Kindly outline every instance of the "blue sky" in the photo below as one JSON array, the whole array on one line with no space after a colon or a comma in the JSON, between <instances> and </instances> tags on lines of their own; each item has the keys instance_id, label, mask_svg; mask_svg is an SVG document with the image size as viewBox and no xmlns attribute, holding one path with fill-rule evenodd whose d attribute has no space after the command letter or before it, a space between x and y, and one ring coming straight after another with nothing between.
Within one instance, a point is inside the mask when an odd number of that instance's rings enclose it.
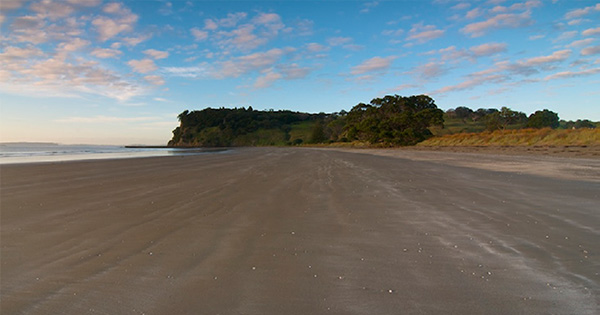
<instances>
[{"instance_id":1,"label":"blue sky","mask_svg":"<svg viewBox=\"0 0 600 315\"><path fill-rule=\"evenodd\" d=\"M600 2L561 0L553 1L350 1L148 1L56 0L35 1L3 0L0 4L0 141L48 141L65 143L112 144L165 144L178 124L176 117L181 111L211 107L246 107L314 112L336 112L387 94L411 95L428 93L443 110L467 105L471 109L507 106L528 114L546 108L557 112L562 119L600 119Z\"/></svg>"}]
</instances>

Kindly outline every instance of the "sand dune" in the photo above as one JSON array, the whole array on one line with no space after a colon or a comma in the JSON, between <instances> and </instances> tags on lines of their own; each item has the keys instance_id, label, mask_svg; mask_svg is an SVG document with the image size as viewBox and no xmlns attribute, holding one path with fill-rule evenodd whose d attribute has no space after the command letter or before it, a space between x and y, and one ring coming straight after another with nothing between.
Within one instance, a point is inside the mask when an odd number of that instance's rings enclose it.
<instances>
[{"instance_id":1,"label":"sand dune","mask_svg":"<svg viewBox=\"0 0 600 315\"><path fill-rule=\"evenodd\" d=\"M1 314L398 314L402 313L447 314L600 314L600 180L598 163L590 160L547 158L545 171L533 158L488 156L486 161L475 155L443 152L439 156L368 151L357 152L313 149L250 148L209 155L1 166ZM528 165L542 170L527 173ZM586 176L576 175L583 169Z\"/></svg>"}]
</instances>

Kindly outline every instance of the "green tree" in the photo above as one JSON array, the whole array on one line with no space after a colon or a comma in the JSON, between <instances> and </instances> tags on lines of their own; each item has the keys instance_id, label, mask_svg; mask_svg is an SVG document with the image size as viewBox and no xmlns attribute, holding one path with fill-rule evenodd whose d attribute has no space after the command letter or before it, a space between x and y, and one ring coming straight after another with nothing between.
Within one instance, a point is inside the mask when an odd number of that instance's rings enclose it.
<instances>
[{"instance_id":1,"label":"green tree","mask_svg":"<svg viewBox=\"0 0 600 315\"><path fill-rule=\"evenodd\" d=\"M559 125L559 118L558 114L549 110L545 109L544 110L535 112L530 115L528 120L527 127L534 128L544 128L549 127L553 129L557 128Z\"/></svg>"},{"instance_id":2,"label":"green tree","mask_svg":"<svg viewBox=\"0 0 600 315\"><path fill-rule=\"evenodd\" d=\"M310 143L322 143L326 141L327 140L325 134L323 124L319 121L317 121L314 125L312 129L310 139Z\"/></svg>"},{"instance_id":3,"label":"green tree","mask_svg":"<svg viewBox=\"0 0 600 315\"><path fill-rule=\"evenodd\" d=\"M395 95L388 95L382 98L373 99L369 104L361 103L353 107L346 117L346 139L366 141L373 144L392 145L412 145L424 140L432 134L428 128L432 125L443 125L443 111L437 108L433 99L425 95L421 95L406 97Z\"/></svg>"},{"instance_id":4,"label":"green tree","mask_svg":"<svg viewBox=\"0 0 600 315\"><path fill-rule=\"evenodd\" d=\"M514 111L507 107L502 107L500 111L491 113L486 116L486 128L491 131L499 129L504 130L510 125L520 124L523 125L527 123L527 117L523 112Z\"/></svg>"}]
</instances>

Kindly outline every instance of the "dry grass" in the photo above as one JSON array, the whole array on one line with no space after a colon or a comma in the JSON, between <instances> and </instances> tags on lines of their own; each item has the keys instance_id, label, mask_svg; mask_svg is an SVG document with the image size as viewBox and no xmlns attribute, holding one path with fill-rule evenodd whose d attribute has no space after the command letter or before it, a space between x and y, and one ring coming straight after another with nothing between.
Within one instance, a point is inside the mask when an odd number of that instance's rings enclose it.
<instances>
[{"instance_id":1,"label":"dry grass","mask_svg":"<svg viewBox=\"0 0 600 315\"><path fill-rule=\"evenodd\" d=\"M418 144L418 146L581 146L600 145L600 129L590 129L586 128L580 129L565 129L555 130L547 128L545 129L500 130L492 132L470 133L463 133L440 136L431 138Z\"/></svg>"}]
</instances>

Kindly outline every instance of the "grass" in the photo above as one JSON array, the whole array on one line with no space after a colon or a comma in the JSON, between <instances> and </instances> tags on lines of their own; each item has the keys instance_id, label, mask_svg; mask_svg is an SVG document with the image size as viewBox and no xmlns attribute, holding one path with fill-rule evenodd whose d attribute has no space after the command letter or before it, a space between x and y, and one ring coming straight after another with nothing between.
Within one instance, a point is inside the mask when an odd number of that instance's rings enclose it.
<instances>
[{"instance_id":1,"label":"grass","mask_svg":"<svg viewBox=\"0 0 600 315\"><path fill-rule=\"evenodd\" d=\"M498 130L493 132L467 133L451 134L433 137L416 145L421 146L585 146L600 145L600 129L590 129L586 128L578 129L561 129L555 130L548 128L543 129Z\"/></svg>"}]
</instances>

